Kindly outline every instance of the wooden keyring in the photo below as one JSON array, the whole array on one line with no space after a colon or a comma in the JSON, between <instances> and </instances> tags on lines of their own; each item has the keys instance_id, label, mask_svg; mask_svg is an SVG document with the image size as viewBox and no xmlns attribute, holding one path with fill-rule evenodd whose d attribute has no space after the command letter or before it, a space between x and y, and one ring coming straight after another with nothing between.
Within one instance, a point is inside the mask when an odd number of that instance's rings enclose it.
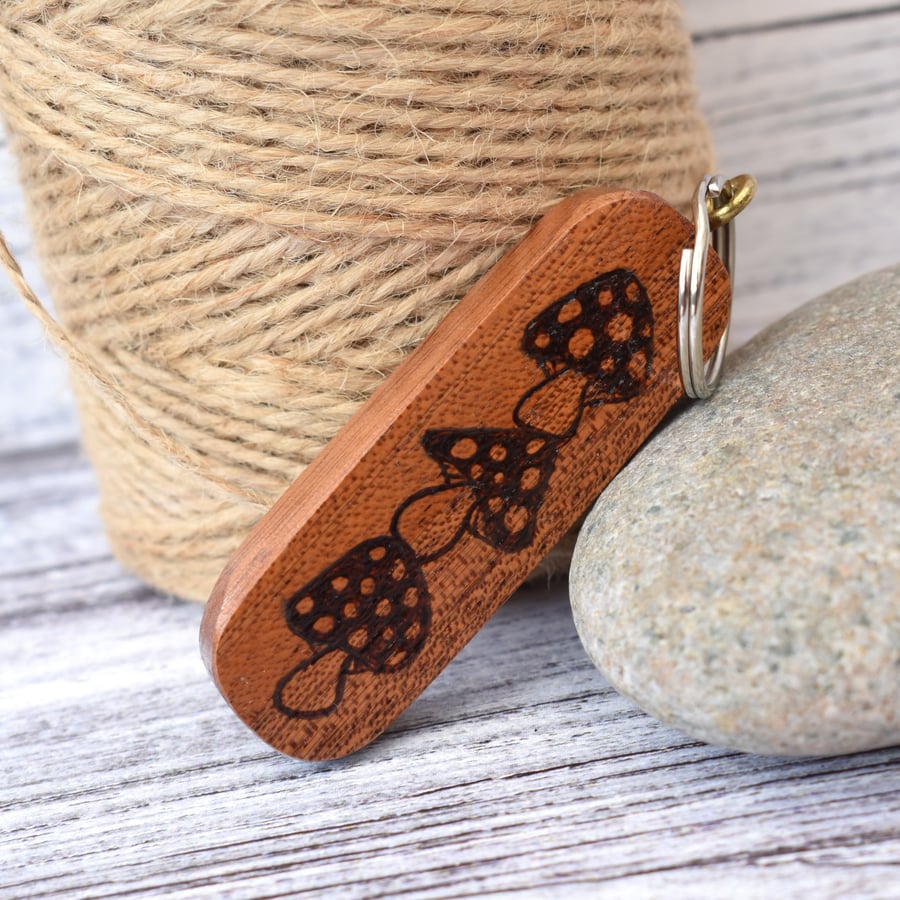
<instances>
[{"instance_id":1,"label":"wooden keyring","mask_svg":"<svg viewBox=\"0 0 900 900\"><path fill-rule=\"evenodd\" d=\"M677 302L681 256L696 238L693 225L659 197L645 192L588 189L560 202L472 289L421 346L405 360L260 521L224 569L207 606L200 634L204 659L223 695L246 724L283 753L310 759L338 757L360 748L380 734L451 660L577 520L684 394L679 366ZM730 314L730 280L715 252L705 258L702 348L708 354L719 344Z\"/></svg>"}]
</instances>

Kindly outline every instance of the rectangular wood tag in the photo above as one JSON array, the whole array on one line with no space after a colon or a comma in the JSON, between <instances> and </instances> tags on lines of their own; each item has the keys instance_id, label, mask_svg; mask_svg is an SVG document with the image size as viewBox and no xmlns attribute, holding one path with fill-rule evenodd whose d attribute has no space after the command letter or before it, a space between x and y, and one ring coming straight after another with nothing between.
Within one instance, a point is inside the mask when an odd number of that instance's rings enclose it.
<instances>
[{"instance_id":1,"label":"rectangular wood tag","mask_svg":"<svg viewBox=\"0 0 900 900\"><path fill-rule=\"evenodd\" d=\"M310 759L337 758L360 748L378 736L451 660L569 529L683 395L676 343L680 253L693 241L693 225L658 197L644 192L592 190L579 193L557 205L471 290L426 341L394 372L262 519L228 563L207 605L200 636L204 659L220 690L242 720L262 738L285 754ZM707 269L704 349L711 354L730 313L730 283L723 264L710 252Z\"/></svg>"}]
</instances>

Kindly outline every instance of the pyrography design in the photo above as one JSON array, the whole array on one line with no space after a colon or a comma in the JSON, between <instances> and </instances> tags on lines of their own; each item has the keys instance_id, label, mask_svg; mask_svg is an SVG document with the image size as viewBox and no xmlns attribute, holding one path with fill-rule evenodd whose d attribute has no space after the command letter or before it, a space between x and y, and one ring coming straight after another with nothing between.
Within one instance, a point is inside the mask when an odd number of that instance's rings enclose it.
<instances>
[{"instance_id":1,"label":"pyrography design","mask_svg":"<svg viewBox=\"0 0 900 900\"><path fill-rule=\"evenodd\" d=\"M443 481L416 491L399 504L386 533L354 546L287 599L283 611L287 625L312 652L278 681L273 698L274 707L287 717L310 719L329 715L340 705L347 678L356 673L389 674L409 666L427 641L431 617L431 602L425 569L447 553L467 534L503 553L516 554L532 544L541 506L552 476L557 453L576 433L586 408L627 401L640 394L650 375L653 352L653 314L647 293L633 272L620 268L585 282L541 311L527 325L521 343L522 352L534 361L544 378L525 392L512 411L513 427L437 428L425 431L420 445L439 468Z\"/></svg>"}]
</instances>

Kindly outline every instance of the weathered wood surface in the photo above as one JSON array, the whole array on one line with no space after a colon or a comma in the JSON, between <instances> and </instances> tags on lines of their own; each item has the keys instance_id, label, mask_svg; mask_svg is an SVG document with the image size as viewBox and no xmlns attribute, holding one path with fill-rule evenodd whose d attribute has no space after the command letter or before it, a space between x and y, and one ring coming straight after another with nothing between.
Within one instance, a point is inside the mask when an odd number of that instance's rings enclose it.
<instances>
[{"instance_id":1,"label":"weathered wood surface","mask_svg":"<svg viewBox=\"0 0 900 900\"><path fill-rule=\"evenodd\" d=\"M897 208L894 201L900 173L900 6L873 3L867 6L853 0L793 0L755 4L717 3L712 0L689 0L684 5L698 41L696 55L697 77L723 171L750 171L760 180L757 198L738 222L738 256L734 336L741 343L769 322L816 295L865 272L895 263L900 255ZM761 10L784 26L757 27ZM804 15L814 24L802 25Z\"/></svg>"},{"instance_id":2,"label":"weathered wood surface","mask_svg":"<svg viewBox=\"0 0 900 900\"><path fill-rule=\"evenodd\" d=\"M235 719L208 680L196 648L200 608L156 595L121 570L109 555L98 518L92 475L81 458L61 366L0 278L0 548L0 898L175 895L179 897L412 896L769 897L900 897L900 748L828 760L790 761L746 756L697 744L653 722L611 691L579 649L562 587L525 591L513 598L392 728L368 750L336 763L297 763L266 748ZM897 258L900 215L891 199L900 178L900 10L892 6L801 0L749 5L687 0L698 43L698 74L725 171L749 170L761 177L761 195L741 220L736 318L740 337L829 286ZM8 156L0 152L0 224L34 276Z\"/></svg>"}]
</instances>

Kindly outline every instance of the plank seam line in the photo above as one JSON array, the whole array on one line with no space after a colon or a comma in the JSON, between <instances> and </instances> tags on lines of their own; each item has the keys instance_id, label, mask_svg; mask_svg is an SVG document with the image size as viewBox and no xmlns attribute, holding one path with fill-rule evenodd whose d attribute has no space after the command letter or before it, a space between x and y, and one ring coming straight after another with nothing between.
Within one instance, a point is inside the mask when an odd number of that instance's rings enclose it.
<instances>
[{"instance_id":1,"label":"plank seam line","mask_svg":"<svg viewBox=\"0 0 900 900\"><path fill-rule=\"evenodd\" d=\"M779 31L833 24L869 17L877 17L894 15L900 12L900 3L884 6L874 6L859 10L851 10L801 18L733 27L693 31L692 38L696 44L725 39L762 34Z\"/></svg>"}]
</instances>

